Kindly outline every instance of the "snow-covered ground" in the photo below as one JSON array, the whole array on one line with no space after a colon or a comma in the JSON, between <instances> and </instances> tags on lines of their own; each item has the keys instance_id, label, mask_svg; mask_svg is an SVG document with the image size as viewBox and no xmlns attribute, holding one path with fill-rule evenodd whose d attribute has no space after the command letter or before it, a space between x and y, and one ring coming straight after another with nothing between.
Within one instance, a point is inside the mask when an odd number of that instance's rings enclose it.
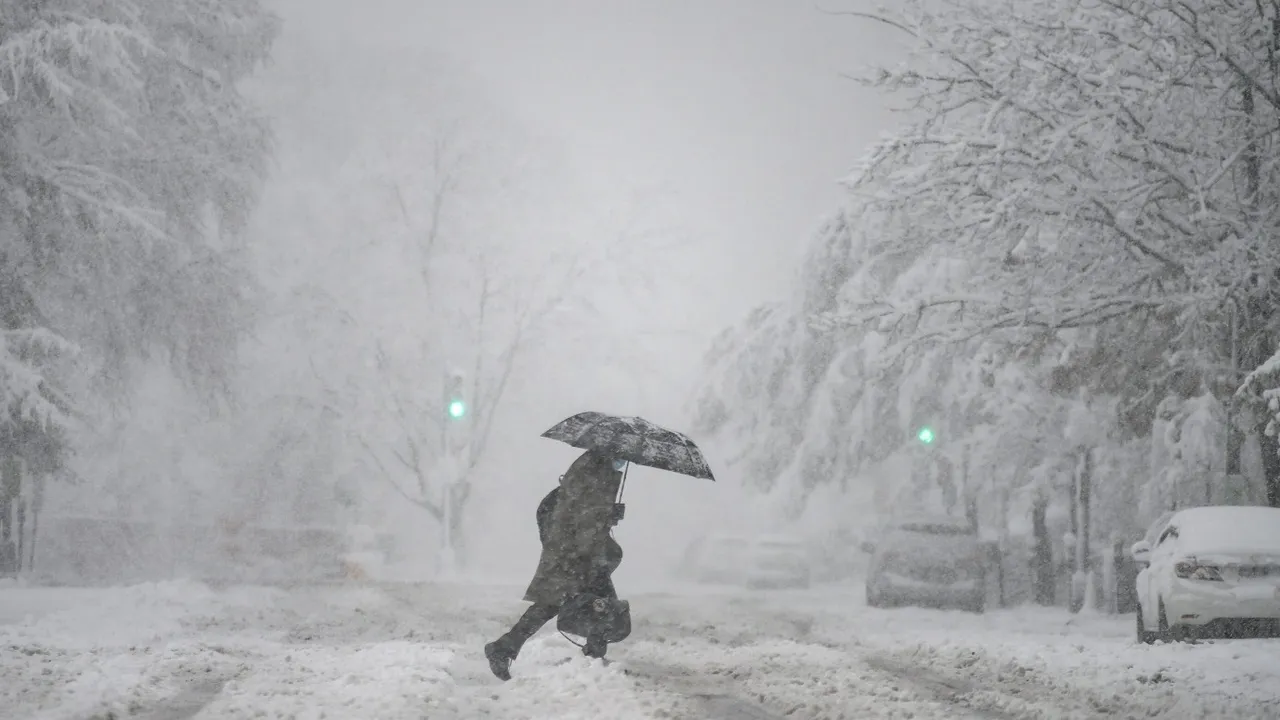
<instances>
[{"instance_id":1,"label":"snow-covered ground","mask_svg":"<svg viewBox=\"0 0 1280 720\"><path fill-rule=\"evenodd\" d=\"M403 584L216 589L188 581L109 589L0 588L0 717L28 720L278 718L314 719L485 718L1054 718L1280 718L1280 642L1264 640L1142 646L1132 640L1132 617L1069 616L1065 612L1032 608L988 612L985 616L913 609L866 609L858 589L757 593L722 590L631 595L636 624L631 640L610 649L610 664L587 660L550 628L529 643L513 668L514 680L503 685L490 676L480 650L522 611L518 587Z\"/></svg>"}]
</instances>

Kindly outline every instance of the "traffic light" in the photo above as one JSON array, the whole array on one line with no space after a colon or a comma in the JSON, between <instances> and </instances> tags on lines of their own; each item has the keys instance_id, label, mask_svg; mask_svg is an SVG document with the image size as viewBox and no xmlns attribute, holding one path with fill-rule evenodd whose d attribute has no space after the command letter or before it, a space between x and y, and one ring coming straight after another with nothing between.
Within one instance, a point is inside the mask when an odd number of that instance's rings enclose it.
<instances>
[{"instance_id":1,"label":"traffic light","mask_svg":"<svg viewBox=\"0 0 1280 720\"><path fill-rule=\"evenodd\" d=\"M449 373L446 383L445 394L445 404L447 415L454 420L460 420L466 415L468 408L464 391L464 378L462 373Z\"/></svg>"},{"instance_id":2,"label":"traffic light","mask_svg":"<svg viewBox=\"0 0 1280 720\"><path fill-rule=\"evenodd\" d=\"M927 445L933 443L936 438L934 430L927 426L922 426L917 433L917 439L922 443Z\"/></svg>"}]
</instances>

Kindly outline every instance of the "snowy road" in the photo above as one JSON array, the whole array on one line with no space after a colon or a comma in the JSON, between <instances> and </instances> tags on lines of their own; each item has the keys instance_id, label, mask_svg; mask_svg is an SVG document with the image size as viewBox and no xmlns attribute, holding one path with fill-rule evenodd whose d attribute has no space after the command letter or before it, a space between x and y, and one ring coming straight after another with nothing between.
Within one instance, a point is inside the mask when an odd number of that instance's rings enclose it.
<instances>
[{"instance_id":1,"label":"snowy road","mask_svg":"<svg viewBox=\"0 0 1280 720\"><path fill-rule=\"evenodd\" d=\"M1237 641L1182 645L1137 646L1132 640L1132 617L1077 617L1053 610L1021 609L975 615L911 609L866 609L858 591L817 590L811 593L706 591L631 596L636 623L632 639L611 649L609 665L587 660L550 629L527 644L506 685L491 678L479 650L523 609L514 588L407 585L212 589L196 583L167 583L109 590L0 589L0 717L27 720L281 718L311 719L492 718L695 718L747 720L754 718L1280 718L1280 642Z\"/></svg>"}]
</instances>

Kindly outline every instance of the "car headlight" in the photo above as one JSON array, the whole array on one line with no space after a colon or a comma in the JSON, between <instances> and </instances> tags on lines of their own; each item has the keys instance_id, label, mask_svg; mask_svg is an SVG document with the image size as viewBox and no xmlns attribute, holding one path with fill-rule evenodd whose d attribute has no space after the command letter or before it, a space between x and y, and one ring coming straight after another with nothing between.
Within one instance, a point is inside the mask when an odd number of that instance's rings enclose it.
<instances>
[{"instance_id":1,"label":"car headlight","mask_svg":"<svg viewBox=\"0 0 1280 720\"><path fill-rule=\"evenodd\" d=\"M1179 562L1175 564L1174 569L1175 574L1178 578L1205 581L1223 581L1218 568L1206 565L1201 565L1193 559L1187 559Z\"/></svg>"}]
</instances>

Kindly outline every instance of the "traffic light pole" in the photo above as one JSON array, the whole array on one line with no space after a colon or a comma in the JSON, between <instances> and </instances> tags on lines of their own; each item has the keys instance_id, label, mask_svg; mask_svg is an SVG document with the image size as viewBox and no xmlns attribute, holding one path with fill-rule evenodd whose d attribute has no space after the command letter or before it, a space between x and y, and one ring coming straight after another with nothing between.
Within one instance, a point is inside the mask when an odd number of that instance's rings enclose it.
<instances>
[{"instance_id":1,"label":"traffic light pole","mask_svg":"<svg viewBox=\"0 0 1280 720\"><path fill-rule=\"evenodd\" d=\"M453 492L454 474L457 474L453 446L453 403L461 400L461 374L445 370L440 385L444 402L440 422L440 458L438 464L440 476L440 547L438 560L435 565L441 578L453 578L457 571L457 554L453 549Z\"/></svg>"},{"instance_id":2,"label":"traffic light pole","mask_svg":"<svg viewBox=\"0 0 1280 720\"><path fill-rule=\"evenodd\" d=\"M457 560L454 533L455 494L460 472L459 444L455 435L460 428L456 427L468 414L464 388L465 378L461 372L445 370L442 384L444 399L441 433L441 447L439 469L441 476L441 540L438 564L440 575L445 578L455 577L457 570Z\"/></svg>"}]
</instances>

